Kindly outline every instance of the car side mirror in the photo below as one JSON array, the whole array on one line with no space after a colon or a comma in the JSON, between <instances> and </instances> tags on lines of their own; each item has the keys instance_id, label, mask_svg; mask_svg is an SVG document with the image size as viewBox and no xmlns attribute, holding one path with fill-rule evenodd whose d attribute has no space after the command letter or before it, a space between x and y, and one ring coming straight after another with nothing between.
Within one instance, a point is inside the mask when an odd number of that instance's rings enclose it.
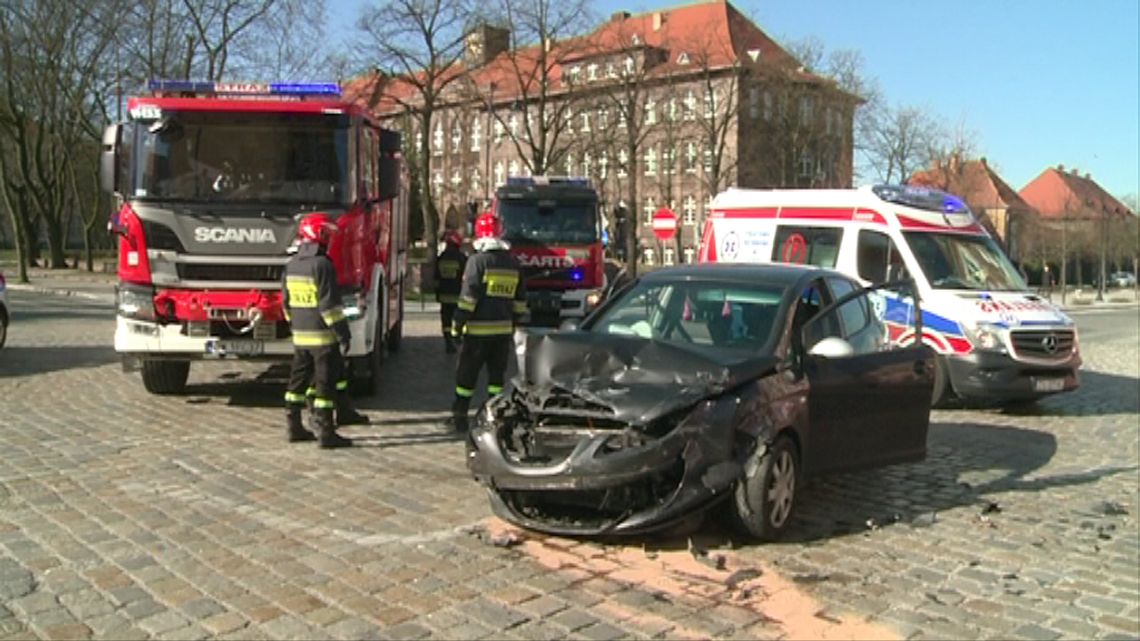
<instances>
[{"instance_id":1,"label":"car side mirror","mask_svg":"<svg viewBox=\"0 0 1140 641\"><path fill-rule=\"evenodd\" d=\"M816 357L829 358L842 358L852 356L855 352L851 344L841 338L832 336L823 339L818 342L808 351L809 355Z\"/></svg>"}]
</instances>

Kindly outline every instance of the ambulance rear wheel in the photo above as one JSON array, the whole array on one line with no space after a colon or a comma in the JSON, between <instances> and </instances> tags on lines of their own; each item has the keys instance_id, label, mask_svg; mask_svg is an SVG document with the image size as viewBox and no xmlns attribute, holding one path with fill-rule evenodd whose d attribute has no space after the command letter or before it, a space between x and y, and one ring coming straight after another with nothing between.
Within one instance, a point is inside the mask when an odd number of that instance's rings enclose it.
<instances>
[{"instance_id":1,"label":"ambulance rear wheel","mask_svg":"<svg viewBox=\"0 0 1140 641\"><path fill-rule=\"evenodd\" d=\"M190 367L190 361L155 360L145 358L142 362L142 377L145 389L152 394L167 395L182 394L185 390Z\"/></svg>"},{"instance_id":2,"label":"ambulance rear wheel","mask_svg":"<svg viewBox=\"0 0 1140 641\"><path fill-rule=\"evenodd\" d=\"M935 357L934 377L931 407L936 408L946 407L947 401L954 395L950 392L947 371L947 367L944 361L939 355Z\"/></svg>"}]
</instances>

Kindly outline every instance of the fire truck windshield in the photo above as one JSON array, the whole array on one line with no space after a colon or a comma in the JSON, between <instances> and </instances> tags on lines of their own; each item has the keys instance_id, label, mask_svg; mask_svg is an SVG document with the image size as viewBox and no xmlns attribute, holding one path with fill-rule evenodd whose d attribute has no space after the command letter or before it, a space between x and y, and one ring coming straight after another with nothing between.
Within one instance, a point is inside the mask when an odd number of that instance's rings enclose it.
<instances>
[{"instance_id":1,"label":"fire truck windshield","mask_svg":"<svg viewBox=\"0 0 1140 641\"><path fill-rule=\"evenodd\" d=\"M592 202L573 202L561 201L556 204L547 204L540 201L512 200L499 202L498 212L503 224L505 238L510 241L523 244L549 243L588 244L598 242L599 234L596 204Z\"/></svg>"},{"instance_id":2,"label":"fire truck windshield","mask_svg":"<svg viewBox=\"0 0 1140 641\"><path fill-rule=\"evenodd\" d=\"M125 192L134 199L189 202L250 202L343 205L349 197L349 133L347 117L332 115L319 115L207 112L166 112L160 120L134 122L130 185Z\"/></svg>"}]
</instances>

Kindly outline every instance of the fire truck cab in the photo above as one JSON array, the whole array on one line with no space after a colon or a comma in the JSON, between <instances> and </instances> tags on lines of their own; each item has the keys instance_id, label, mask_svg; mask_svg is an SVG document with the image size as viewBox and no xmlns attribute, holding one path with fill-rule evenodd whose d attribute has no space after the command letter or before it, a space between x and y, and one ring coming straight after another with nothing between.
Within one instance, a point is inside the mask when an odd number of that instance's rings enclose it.
<instances>
[{"instance_id":1,"label":"fire truck cab","mask_svg":"<svg viewBox=\"0 0 1140 641\"><path fill-rule=\"evenodd\" d=\"M261 84L152 80L149 94L128 100L128 120L105 129L100 171L103 189L115 195L118 203L107 228L119 238L115 346L127 370L140 369L146 390L161 394L179 393L185 389L191 361L207 359L287 359L292 353L290 330L282 309L281 274L295 240L297 223L306 214L320 210L333 217L339 230L329 247L353 337L350 356L353 391L366 394L376 388L384 349L397 350L401 338L408 239L406 182L398 133L383 129L368 110L341 99L337 84Z\"/></svg>"},{"instance_id":2,"label":"fire truck cab","mask_svg":"<svg viewBox=\"0 0 1140 641\"><path fill-rule=\"evenodd\" d=\"M714 198L703 233L698 262L776 262L808 264L838 270L866 284L912 280L922 301L922 341L938 354L932 404L953 396L1007 402L1019 402L1078 388L1080 359L1076 325L1066 314L1031 291L1007 256L961 200L945 192L909 186L879 185L853 189L786 190L729 189ZM889 330L889 339L903 345L915 341L914 307L901 296L877 298L875 310Z\"/></svg>"},{"instance_id":3,"label":"fire truck cab","mask_svg":"<svg viewBox=\"0 0 1140 641\"><path fill-rule=\"evenodd\" d=\"M508 177L507 183L496 188L492 211L502 221L505 239L511 244L511 253L519 261L526 286L530 325L558 325L563 319L582 318L600 302L606 285L602 228L597 193L587 178L554 176Z\"/></svg>"}]
</instances>

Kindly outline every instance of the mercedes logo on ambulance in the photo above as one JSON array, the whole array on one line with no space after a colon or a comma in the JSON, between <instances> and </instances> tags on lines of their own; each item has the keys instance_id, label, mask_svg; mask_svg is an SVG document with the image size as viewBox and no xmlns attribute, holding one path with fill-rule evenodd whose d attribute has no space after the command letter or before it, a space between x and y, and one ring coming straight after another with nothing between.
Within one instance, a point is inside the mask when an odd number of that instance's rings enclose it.
<instances>
[{"instance_id":1,"label":"mercedes logo on ambulance","mask_svg":"<svg viewBox=\"0 0 1140 641\"><path fill-rule=\"evenodd\" d=\"M1055 334L1048 334L1041 339L1041 344L1044 351L1049 354L1055 354L1058 348L1058 342Z\"/></svg>"}]
</instances>

